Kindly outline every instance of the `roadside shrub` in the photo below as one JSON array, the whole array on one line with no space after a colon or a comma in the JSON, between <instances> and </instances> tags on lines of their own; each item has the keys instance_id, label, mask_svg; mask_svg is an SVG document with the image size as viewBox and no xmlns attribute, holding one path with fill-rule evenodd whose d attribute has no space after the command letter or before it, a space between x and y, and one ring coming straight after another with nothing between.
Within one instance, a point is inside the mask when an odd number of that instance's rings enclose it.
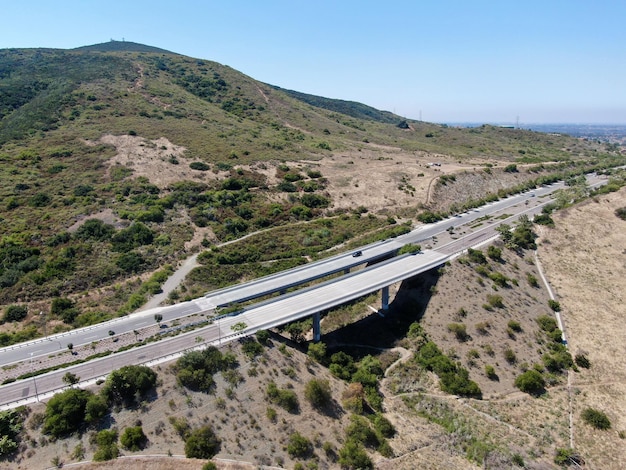
<instances>
[{"instance_id":1,"label":"roadside shrub","mask_svg":"<svg viewBox=\"0 0 626 470\"><path fill-rule=\"evenodd\" d=\"M581 417L585 422L596 429L602 430L606 430L611 428L611 423L608 417L604 412L591 408L587 408L582 411Z\"/></svg>"},{"instance_id":2,"label":"roadside shrub","mask_svg":"<svg viewBox=\"0 0 626 470\"><path fill-rule=\"evenodd\" d=\"M477 264L487 264L487 260L485 256L481 250L480 250L469 248L467 252L467 255L470 261Z\"/></svg>"},{"instance_id":3,"label":"roadside shrub","mask_svg":"<svg viewBox=\"0 0 626 470\"><path fill-rule=\"evenodd\" d=\"M495 261L499 261L501 260L502 250L499 248L492 245L491 244L488 248L487 252L487 256Z\"/></svg>"},{"instance_id":4,"label":"roadside shrub","mask_svg":"<svg viewBox=\"0 0 626 470\"><path fill-rule=\"evenodd\" d=\"M540 328L545 332L550 333L556 330L558 326L555 318L547 315L540 315L536 320Z\"/></svg>"},{"instance_id":5,"label":"roadside shrub","mask_svg":"<svg viewBox=\"0 0 626 470\"><path fill-rule=\"evenodd\" d=\"M552 299L549 299L548 302L549 307L555 312L559 312L561 309L560 304L559 302Z\"/></svg>"}]
</instances>

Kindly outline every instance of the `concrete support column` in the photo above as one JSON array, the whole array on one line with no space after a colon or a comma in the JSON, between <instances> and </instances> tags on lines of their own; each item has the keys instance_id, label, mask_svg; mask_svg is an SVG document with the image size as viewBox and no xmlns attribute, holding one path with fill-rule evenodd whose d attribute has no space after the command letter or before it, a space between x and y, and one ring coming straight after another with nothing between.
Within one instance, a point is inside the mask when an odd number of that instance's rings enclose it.
<instances>
[{"instance_id":1,"label":"concrete support column","mask_svg":"<svg viewBox=\"0 0 626 470\"><path fill-rule=\"evenodd\" d=\"M382 310L384 311L388 310L389 304L389 286L385 286L382 290Z\"/></svg>"},{"instance_id":2,"label":"concrete support column","mask_svg":"<svg viewBox=\"0 0 626 470\"><path fill-rule=\"evenodd\" d=\"M313 315L313 341L315 342L319 342L321 338L321 326L320 322L321 320L321 316L319 312L318 312Z\"/></svg>"}]
</instances>

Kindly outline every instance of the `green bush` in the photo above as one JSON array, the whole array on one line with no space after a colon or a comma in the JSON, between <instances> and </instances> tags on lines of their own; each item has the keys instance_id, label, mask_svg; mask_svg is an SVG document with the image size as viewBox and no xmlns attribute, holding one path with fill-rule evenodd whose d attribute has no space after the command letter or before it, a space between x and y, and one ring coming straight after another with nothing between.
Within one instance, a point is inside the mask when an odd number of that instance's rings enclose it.
<instances>
[{"instance_id":1,"label":"green bush","mask_svg":"<svg viewBox=\"0 0 626 470\"><path fill-rule=\"evenodd\" d=\"M506 348L504 352L504 356L508 363L512 364L516 362L517 360L515 352L510 348Z\"/></svg>"},{"instance_id":2,"label":"green bush","mask_svg":"<svg viewBox=\"0 0 626 470\"><path fill-rule=\"evenodd\" d=\"M339 451L339 463L343 469L353 469L366 470L374 468L373 463L360 443L354 440L348 439Z\"/></svg>"},{"instance_id":3,"label":"green bush","mask_svg":"<svg viewBox=\"0 0 626 470\"><path fill-rule=\"evenodd\" d=\"M296 433L291 434L287 446L287 451L291 458L306 458L311 455L313 451L312 442L298 432L294 432Z\"/></svg>"},{"instance_id":4,"label":"green bush","mask_svg":"<svg viewBox=\"0 0 626 470\"><path fill-rule=\"evenodd\" d=\"M189 167L192 169L202 171L206 171L210 170L210 165L207 164L203 162L198 161L194 161L189 164Z\"/></svg>"},{"instance_id":5,"label":"green bush","mask_svg":"<svg viewBox=\"0 0 626 470\"><path fill-rule=\"evenodd\" d=\"M487 376L490 380L497 380L498 378L498 376L496 372L494 367L491 365L485 365L485 372Z\"/></svg>"},{"instance_id":6,"label":"green bush","mask_svg":"<svg viewBox=\"0 0 626 470\"><path fill-rule=\"evenodd\" d=\"M211 426L205 426L192 431L187 438L185 444L185 454L187 458L210 459L220 451L221 441L215 434Z\"/></svg>"},{"instance_id":7,"label":"green bush","mask_svg":"<svg viewBox=\"0 0 626 470\"><path fill-rule=\"evenodd\" d=\"M559 312L561 309L560 304L559 302L552 299L549 299L548 302L549 307L555 312Z\"/></svg>"},{"instance_id":8,"label":"green bush","mask_svg":"<svg viewBox=\"0 0 626 470\"><path fill-rule=\"evenodd\" d=\"M28 310L26 306L18 305L10 305L5 309L5 314L3 320L5 322L15 322L23 320L27 315Z\"/></svg>"},{"instance_id":9,"label":"green bush","mask_svg":"<svg viewBox=\"0 0 626 470\"><path fill-rule=\"evenodd\" d=\"M485 256L481 250L471 249L473 248L468 248L467 254L470 261L477 264L487 264L487 260Z\"/></svg>"},{"instance_id":10,"label":"green bush","mask_svg":"<svg viewBox=\"0 0 626 470\"><path fill-rule=\"evenodd\" d=\"M116 430L105 430L98 432L95 439L98 447L93 457L93 461L108 461L117 458L119 454L119 450L117 446L117 441L118 435Z\"/></svg>"},{"instance_id":11,"label":"green bush","mask_svg":"<svg viewBox=\"0 0 626 470\"><path fill-rule=\"evenodd\" d=\"M125 449L132 451L137 451L142 450L145 446L148 440L146 435L145 435L141 426L134 426L132 427L127 427L120 438L120 442Z\"/></svg>"},{"instance_id":12,"label":"green bush","mask_svg":"<svg viewBox=\"0 0 626 470\"><path fill-rule=\"evenodd\" d=\"M555 331L558 327L557 323L555 318L547 315L540 315L536 320L542 330L548 333Z\"/></svg>"},{"instance_id":13,"label":"green bush","mask_svg":"<svg viewBox=\"0 0 626 470\"><path fill-rule=\"evenodd\" d=\"M264 349L263 345L251 337L247 337L243 342L242 346L242 350L247 357L251 359L263 353Z\"/></svg>"},{"instance_id":14,"label":"green bush","mask_svg":"<svg viewBox=\"0 0 626 470\"><path fill-rule=\"evenodd\" d=\"M587 369L591 367L591 364L588 358L584 354L580 353L577 353L575 357L575 361L576 365L583 368L587 368Z\"/></svg>"},{"instance_id":15,"label":"green bush","mask_svg":"<svg viewBox=\"0 0 626 470\"><path fill-rule=\"evenodd\" d=\"M503 299L500 295L490 294L488 295L487 296L487 301L490 306L496 308L503 308L504 306Z\"/></svg>"},{"instance_id":16,"label":"green bush","mask_svg":"<svg viewBox=\"0 0 626 470\"><path fill-rule=\"evenodd\" d=\"M587 408L582 411L581 417L586 423L590 425L596 429L602 430L606 430L611 428L611 423L608 417L604 412L591 408Z\"/></svg>"},{"instance_id":17,"label":"green bush","mask_svg":"<svg viewBox=\"0 0 626 470\"><path fill-rule=\"evenodd\" d=\"M487 256L492 259L496 261L500 261L501 260L502 250L499 248L492 245L491 244L488 248L487 252Z\"/></svg>"},{"instance_id":18,"label":"green bush","mask_svg":"<svg viewBox=\"0 0 626 470\"><path fill-rule=\"evenodd\" d=\"M274 382L270 382L267 387L266 391L267 395L271 402L280 406L291 413L297 413L299 410L299 401L295 392L287 389L279 389Z\"/></svg>"},{"instance_id":19,"label":"green bush","mask_svg":"<svg viewBox=\"0 0 626 470\"><path fill-rule=\"evenodd\" d=\"M530 369L518 376L515 380L515 386L522 391L529 394L533 395L537 395L543 392L545 385L545 381L542 375L537 371L533 369Z\"/></svg>"},{"instance_id":20,"label":"green bush","mask_svg":"<svg viewBox=\"0 0 626 470\"><path fill-rule=\"evenodd\" d=\"M569 466L573 463L576 463L579 468L581 462L582 464L582 460L578 454L573 449L569 448L557 448L555 456L554 461L557 465L564 466Z\"/></svg>"},{"instance_id":21,"label":"green bush","mask_svg":"<svg viewBox=\"0 0 626 470\"><path fill-rule=\"evenodd\" d=\"M462 323L450 323L447 327L448 331L453 332L457 340L463 342L468 340L469 336L466 329L466 325Z\"/></svg>"},{"instance_id":22,"label":"green bush","mask_svg":"<svg viewBox=\"0 0 626 470\"><path fill-rule=\"evenodd\" d=\"M328 380L316 379L310 379L305 386L305 397L314 408L320 409L329 405L332 401L332 397L330 385Z\"/></svg>"},{"instance_id":23,"label":"green bush","mask_svg":"<svg viewBox=\"0 0 626 470\"><path fill-rule=\"evenodd\" d=\"M520 323L514 320L510 320L507 325L510 329L516 332L521 332L522 330Z\"/></svg>"}]
</instances>

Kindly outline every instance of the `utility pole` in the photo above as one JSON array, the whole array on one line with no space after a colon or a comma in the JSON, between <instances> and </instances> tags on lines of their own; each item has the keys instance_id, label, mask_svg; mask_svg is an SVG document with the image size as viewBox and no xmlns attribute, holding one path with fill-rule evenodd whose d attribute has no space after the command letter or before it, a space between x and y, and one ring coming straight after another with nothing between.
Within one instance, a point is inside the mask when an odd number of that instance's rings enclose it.
<instances>
[{"instance_id":1,"label":"utility pole","mask_svg":"<svg viewBox=\"0 0 626 470\"><path fill-rule=\"evenodd\" d=\"M30 358L31 366L31 372L33 372L33 378L35 391L36 397L37 402L39 402L38 396L38 392L36 382L36 375L34 374L33 359L33 352L30 353L31 360Z\"/></svg>"}]
</instances>

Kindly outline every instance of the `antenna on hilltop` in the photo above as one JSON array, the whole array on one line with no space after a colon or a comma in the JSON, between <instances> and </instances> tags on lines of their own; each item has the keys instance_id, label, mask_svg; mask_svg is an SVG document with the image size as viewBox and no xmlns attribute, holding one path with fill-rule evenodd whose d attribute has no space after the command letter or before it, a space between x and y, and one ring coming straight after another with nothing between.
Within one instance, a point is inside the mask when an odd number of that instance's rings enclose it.
<instances>
[{"instance_id":1,"label":"antenna on hilltop","mask_svg":"<svg viewBox=\"0 0 626 470\"><path fill-rule=\"evenodd\" d=\"M519 129L519 116L520 115L516 116L516 128Z\"/></svg>"}]
</instances>

